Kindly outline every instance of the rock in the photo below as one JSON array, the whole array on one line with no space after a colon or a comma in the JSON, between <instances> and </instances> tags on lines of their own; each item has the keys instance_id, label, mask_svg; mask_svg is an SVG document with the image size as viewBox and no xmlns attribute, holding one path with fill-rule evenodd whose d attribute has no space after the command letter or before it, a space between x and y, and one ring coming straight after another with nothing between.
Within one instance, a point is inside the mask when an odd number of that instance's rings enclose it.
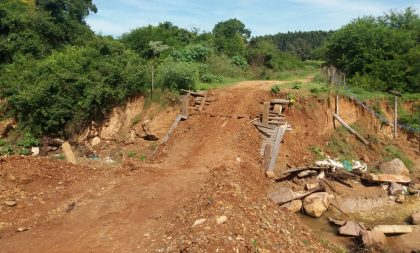
<instances>
[{"instance_id":1,"label":"rock","mask_svg":"<svg viewBox=\"0 0 420 253\"><path fill-rule=\"evenodd\" d=\"M392 182L390 185L389 190L389 194L393 196L396 196L403 193L404 192L404 188L403 185L402 185L398 183Z\"/></svg>"},{"instance_id":2,"label":"rock","mask_svg":"<svg viewBox=\"0 0 420 253\"><path fill-rule=\"evenodd\" d=\"M405 176L409 177L409 171L401 160L397 158L395 158L395 159L381 164L379 167L382 173L386 174L399 175Z\"/></svg>"},{"instance_id":3,"label":"rock","mask_svg":"<svg viewBox=\"0 0 420 253\"><path fill-rule=\"evenodd\" d=\"M414 214L411 216L411 221L413 225L420 225L420 212L418 212Z\"/></svg>"},{"instance_id":4,"label":"rock","mask_svg":"<svg viewBox=\"0 0 420 253\"><path fill-rule=\"evenodd\" d=\"M338 226L344 226L346 223L346 221L337 219L332 217L328 217L329 222L334 224Z\"/></svg>"},{"instance_id":5,"label":"rock","mask_svg":"<svg viewBox=\"0 0 420 253\"><path fill-rule=\"evenodd\" d=\"M282 205L279 207L293 213L299 212L302 208L302 204L303 205L301 200L294 200L290 202Z\"/></svg>"},{"instance_id":6,"label":"rock","mask_svg":"<svg viewBox=\"0 0 420 253\"><path fill-rule=\"evenodd\" d=\"M328 210L330 203L330 196L328 193L324 192L320 192L309 195L305 198L303 202L303 206L307 214L313 217L320 217Z\"/></svg>"},{"instance_id":7,"label":"rock","mask_svg":"<svg viewBox=\"0 0 420 253\"><path fill-rule=\"evenodd\" d=\"M28 228L24 227L19 227L18 229L17 227L17 232L23 232L29 230Z\"/></svg>"},{"instance_id":8,"label":"rock","mask_svg":"<svg viewBox=\"0 0 420 253\"><path fill-rule=\"evenodd\" d=\"M195 220L194 224L191 226L193 227L203 224L206 220L204 217L203 219L199 219Z\"/></svg>"},{"instance_id":9,"label":"rock","mask_svg":"<svg viewBox=\"0 0 420 253\"><path fill-rule=\"evenodd\" d=\"M365 154L364 153L361 157L361 161L362 160L367 163L371 162L370 161L369 157Z\"/></svg>"},{"instance_id":10,"label":"rock","mask_svg":"<svg viewBox=\"0 0 420 253\"><path fill-rule=\"evenodd\" d=\"M32 156L38 156L40 153L40 148L38 147L33 147L32 146L31 151Z\"/></svg>"},{"instance_id":11,"label":"rock","mask_svg":"<svg viewBox=\"0 0 420 253\"><path fill-rule=\"evenodd\" d=\"M299 179L300 178L306 177L310 175L314 175L317 174L317 171L313 170L307 170L300 172L298 175Z\"/></svg>"},{"instance_id":12,"label":"rock","mask_svg":"<svg viewBox=\"0 0 420 253\"><path fill-rule=\"evenodd\" d=\"M388 245L387 239L384 233L376 231L371 231L363 230L365 231L361 231L360 236L361 234L361 241L362 241L365 248L369 250L376 250L382 252L383 252L387 249Z\"/></svg>"},{"instance_id":13,"label":"rock","mask_svg":"<svg viewBox=\"0 0 420 253\"><path fill-rule=\"evenodd\" d=\"M8 201L4 201L3 203L8 206L11 207L16 206L17 202L15 201L10 200Z\"/></svg>"},{"instance_id":14,"label":"rock","mask_svg":"<svg viewBox=\"0 0 420 253\"><path fill-rule=\"evenodd\" d=\"M298 194L294 193L290 188L282 187L280 187L276 189L276 191L271 192L267 195L270 200L277 204L282 204L288 202L289 202L295 198Z\"/></svg>"},{"instance_id":15,"label":"rock","mask_svg":"<svg viewBox=\"0 0 420 253\"><path fill-rule=\"evenodd\" d=\"M399 194L395 201L398 203L404 203L405 201L405 195L401 194Z\"/></svg>"},{"instance_id":16,"label":"rock","mask_svg":"<svg viewBox=\"0 0 420 253\"><path fill-rule=\"evenodd\" d=\"M312 183L307 183L306 185L305 183L305 187L308 191L309 190L319 187L321 185L318 183L314 183L310 184Z\"/></svg>"},{"instance_id":17,"label":"rock","mask_svg":"<svg viewBox=\"0 0 420 253\"><path fill-rule=\"evenodd\" d=\"M75 164L77 163L74 154L70 145L68 142L64 142L62 145L63 152L65 157L66 161L70 163Z\"/></svg>"},{"instance_id":18,"label":"rock","mask_svg":"<svg viewBox=\"0 0 420 253\"><path fill-rule=\"evenodd\" d=\"M224 223L229 219L225 216L221 216L216 219L217 224L219 224L219 225Z\"/></svg>"},{"instance_id":19,"label":"rock","mask_svg":"<svg viewBox=\"0 0 420 253\"><path fill-rule=\"evenodd\" d=\"M358 223L354 221L347 221L345 225L341 227L340 227L338 231L340 235L351 236L358 237L361 231L365 230L365 227Z\"/></svg>"},{"instance_id":20,"label":"rock","mask_svg":"<svg viewBox=\"0 0 420 253\"><path fill-rule=\"evenodd\" d=\"M91 145L94 146L96 146L100 144L101 143L101 139L98 137L94 137L91 141Z\"/></svg>"},{"instance_id":21,"label":"rock","mask_svg":"<svg viewBox=\"0 0 420 253\"><path fill-rule=\"evenodd\" d=\"M413 232L413 226L407 225L379 225L372 228L372 231L376 231L381 232L385 234L400 234L409 233Z\"/></svg>"},{"instance_id":22,"label":"rock","mask_svg":"<svg viewBox=\"0 0 420 253\"><path fill-rule=\"evenodd\" d=\"M390 240L390 247L388 252L401 253L408 253L419 252L420 248L420 232L412 232L414 233L410 233L399 236L393 237L391 237L387 240Z\"/></svg>"}]
</instances>

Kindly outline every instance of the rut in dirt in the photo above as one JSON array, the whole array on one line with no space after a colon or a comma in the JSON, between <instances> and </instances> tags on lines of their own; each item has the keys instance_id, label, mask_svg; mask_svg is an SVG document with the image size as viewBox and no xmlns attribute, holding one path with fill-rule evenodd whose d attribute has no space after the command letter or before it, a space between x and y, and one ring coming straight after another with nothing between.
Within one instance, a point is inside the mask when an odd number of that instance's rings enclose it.
<instances>
[{"instance_id":1,"label":"rut in dirt","mask_svg":"<svg viewBox=\"0 0 420 253\"><path fill-rule=\"evenodd\" d=\"M165 223L174 218L174 214L189 198L197 193L208 178L210 170L223 165L225 161L239 159L244 156L251 156L254 161L258 161L258 135L255 129L250 134L250 120L258 114L261 94L261 82L249 82L241 86L215 91L219 99L206 108L206 113L196 115L179 125L169 142L162 150L160 157L161 162L121 176L109 175L108 181L101 179L84 186L79 192L78 196L72 196L70 191L68 197L59 201L63 206L75 202L75 208L68 213L58 208L49 211L48 219L38 222L38 218L46 215L41 213L33 215L31 219L26 220L22 225L30 229L21 233L10 232L4 235L0 242L0 252L137 252L161 243L161 229ZM240 115L240 117L210 117L212 113L220 115ZM249 134L254 135L252 139L256 143L243 143Z\"/></svg>"}]
</instances>

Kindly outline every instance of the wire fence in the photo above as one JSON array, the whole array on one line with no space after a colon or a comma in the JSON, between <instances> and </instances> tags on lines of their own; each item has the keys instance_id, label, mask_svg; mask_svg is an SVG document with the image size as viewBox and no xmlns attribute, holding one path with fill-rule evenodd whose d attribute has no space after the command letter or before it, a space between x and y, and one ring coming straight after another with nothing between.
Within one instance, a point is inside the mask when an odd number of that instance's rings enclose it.
<instances>
[{"instance_id":1,"label":"wire fence","mask_svg":"<svg viewBox=\"0 0 420 253\"><path fill-rule=\"evenodd\" d=\"M338 85L338 87L343 87L345 92L344 94L356 102L360 106L366 110L375 117L381 122L388 125L392 125L392 123L385 117L376 111L361 100L357 96L346 84L346 75L342 72L332 67L324 69L324 74L327 74L329 78L331 84ZM398 129L399 128L412 133L420 133L420 127L418 128L402 124L397 122Z\"/></svg>"}]
</instances>

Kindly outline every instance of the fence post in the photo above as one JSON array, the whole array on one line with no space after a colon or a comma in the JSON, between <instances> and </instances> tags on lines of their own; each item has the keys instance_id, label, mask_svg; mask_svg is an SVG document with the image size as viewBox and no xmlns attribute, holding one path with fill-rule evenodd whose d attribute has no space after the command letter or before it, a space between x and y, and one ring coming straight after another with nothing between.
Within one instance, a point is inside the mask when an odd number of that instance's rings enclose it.
<instances>
[{"instance_id":1,"label":"fence post","mask_svg":"<svg viewBox=\"0 0 420 253\"><path fill-rule=\"evenodd\" d=\"M397 138L398 121L398 102L397 95L395 95L394 98L394 104L395 102L394 109L394 138Z\"/></svg>"}]
</instances>

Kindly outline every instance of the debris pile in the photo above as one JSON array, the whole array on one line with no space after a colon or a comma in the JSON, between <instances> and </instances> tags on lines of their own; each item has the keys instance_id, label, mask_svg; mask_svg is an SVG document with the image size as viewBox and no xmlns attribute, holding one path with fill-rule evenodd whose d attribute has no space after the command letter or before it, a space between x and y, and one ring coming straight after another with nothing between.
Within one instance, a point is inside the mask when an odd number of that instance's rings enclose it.
<instances>
[{"instance_id":1,"label":"debris pile","mask_svg":"<svg viewBox=\"0 0 420 253\"><path fill-rule=\"evenodd\" d=\"M339 227L337 231L339 235L359 238L366 248L377 250L384 250L387 246L387 235L397 235L409 233L416 233L420 230L419 223L420 213L413 214L411 218L413 225L378 225L369 227L362 223L351 219L340 207L339 203L336 198L341 197L335 188L337 183L343 187L352 190L356 185L367 188L373 186L380 190L387 189L390 199L402 204L409 195L414 198L419 196L419 184L413 183L409 176L409 172L402 162L398 159L383 163L378 167L382 173L372 173L368 171L367 165L357 161L341 161L330 159L318 161L313 165L297 168L292 168L281 172L280 177L275 181L278 183L286 182L290 187L288 187L283 184L268 194L268 198L286 210L293 212L297 212L301 211L309 216L319 218L331 207L335 208L349 219L341 220L329 216L329 221L333 224Z\"/></svg>"}]
</instances>

